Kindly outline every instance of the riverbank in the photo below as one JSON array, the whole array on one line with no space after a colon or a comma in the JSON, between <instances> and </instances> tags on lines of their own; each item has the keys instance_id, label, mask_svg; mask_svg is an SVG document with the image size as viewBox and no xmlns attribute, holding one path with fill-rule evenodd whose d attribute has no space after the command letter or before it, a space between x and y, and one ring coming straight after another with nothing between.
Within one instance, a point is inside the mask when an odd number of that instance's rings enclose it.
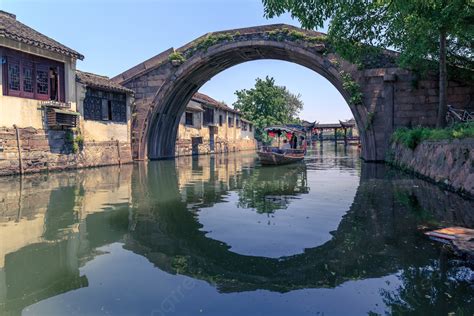
<instances>
[{"instance_id":1,"label":"riverbank","mask_svg":"<svg viewBox=\"0 0 474 316\"><path fill-rule=\"evenodd\" d=\"M0 128L0 176L30 173L35 173L45 171L57 171L61 170L74 169L131 163L132 161L130 143L115 141L82 142L79 144L70 139L67 135L68 131L60 130L47 130L31 128Z\"/></svg>"},{"instance_id":2,"label":"riverbank","mask_svg":"<svg viewBox=\"0 0 474 316\"><path fill-rule=\"evenodd\" d=\"M468 197L474 198L474 138L465 138L463 139L441 140L423 140L412 149L400 142L394 141L391 146L389 153L387 157L387 162L402 169L413 173L426 180L437 184Z\"/></svg>"}]
</instances>

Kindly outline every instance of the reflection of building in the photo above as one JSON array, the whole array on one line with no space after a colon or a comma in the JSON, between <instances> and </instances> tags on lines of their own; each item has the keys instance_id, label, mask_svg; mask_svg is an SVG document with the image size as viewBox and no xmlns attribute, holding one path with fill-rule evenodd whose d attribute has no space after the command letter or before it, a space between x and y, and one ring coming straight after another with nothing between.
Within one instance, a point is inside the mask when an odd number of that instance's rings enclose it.
<instances>
[{"instance_id":1,"label":"reflection of building","mask_svg":"<svg viewBox=\"0 0 474 316\"><path fill-rule=\"evenodd\" d=\"M128 212L131 201L131 178L132 166L123 166L89 170L85 173L57 173L44 176L33 175L20 178L3 178L0 187L0 315L5 311L19 311L35 302L75 289L87 286L87 276L80 276L79 269L82 264L95 256L95 248L120 239L127 227ZM117 235L102 234L104 227L125 223Z\"/></svg>"},{"instance_id":2,"label":"reflection of building","mask_svg":"<svg viewBox=\"0 0 474 316\"><path fill-rule=\"evenodd\" d=\"M131 161L130 136L130 106L133 101L132 91L112 82L108 78L82 72L76 70L76 60L82 60L84 56L25 25L16 19L15 15L0 10L0 110L0 175L7 174L32 172L46 170L117 164Z\"/></svg>"},{"instance_id":3,"label":"reflection of building","mask_svg":"<svg viewBox=\"0 0 474 316\"><path fill-rule=\"evenodd\" d=\"M230 152L244 150L255 149L254 129L252 123L240 117L239 112L229 107L223 103L219 102L208 96L197 92L187 106L185 113L182 115L179 126L176 145L176 155L180 156L185 155Z\"/></svg>"}]
</instances>

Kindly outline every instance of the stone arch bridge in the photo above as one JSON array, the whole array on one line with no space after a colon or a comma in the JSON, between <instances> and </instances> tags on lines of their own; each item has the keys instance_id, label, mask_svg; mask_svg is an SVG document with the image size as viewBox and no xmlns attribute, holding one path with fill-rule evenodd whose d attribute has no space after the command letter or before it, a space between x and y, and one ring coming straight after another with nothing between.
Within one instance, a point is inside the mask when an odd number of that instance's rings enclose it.
<instances>
[{"instance_id":1,"label":"stone arch bridge","mask_svg":"<svg viewBox=\"0 0 474 316\"><path fill-rule=\"evenodd\" d=\"M288 61L307 67L329 80L345 99L353 114L360 131L362 147L362 158L368 161L380 161L384 160L391 136L395 128L403 126L433 126L436 121L438 97L438 82L435 76L418 79L414 73L396 66L394 52L384 51L367 57L361 65L355 65L343 59L332 51L324 33L305 30L288 25L279 24L238 29L209 33L175 50L171 48L114 77L113 80L135 91L136 102L132 111L132 149L134 159L157 159L173 157L177 130L180 118L193 94L205 83L218 73L235 65L249 61L261 59L274 59ZM458 107L474 106L474 84L450 81L448 87L448 103Z\"/></svg>"}]
</instances>

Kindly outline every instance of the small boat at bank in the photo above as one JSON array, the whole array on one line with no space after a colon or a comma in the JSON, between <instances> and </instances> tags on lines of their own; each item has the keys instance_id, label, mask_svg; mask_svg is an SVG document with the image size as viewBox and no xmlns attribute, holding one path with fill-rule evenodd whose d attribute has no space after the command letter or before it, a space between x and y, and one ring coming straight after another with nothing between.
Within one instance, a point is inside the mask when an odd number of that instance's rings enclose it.
<instances>
[{"instance_id":1,"label":"small boat at bank","mask_svg":"<svg viewBox=\"0 0 474 316\"><path fill-rule=\"evenodd\" d=\"M257 152L259 158L262 165L282 165L296 162L304 160L305 151L297 149L291 149L283 150L276 148L267 148L261 150Z\"/></svg>"}]
</instances>

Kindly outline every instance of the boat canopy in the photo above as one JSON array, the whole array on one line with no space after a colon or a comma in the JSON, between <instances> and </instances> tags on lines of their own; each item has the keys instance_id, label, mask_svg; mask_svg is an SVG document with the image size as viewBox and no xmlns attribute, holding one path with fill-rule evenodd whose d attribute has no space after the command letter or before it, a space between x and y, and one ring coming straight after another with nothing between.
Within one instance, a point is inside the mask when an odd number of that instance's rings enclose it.
<instances>
[{"instance_id":1,"label":"boat canopy","mask_svg":"<svg viewBox=\"0 0 474 316\"><path fill-rule=\"evenodd\" d=\"M271 136L281 136L287 134L294 134L292 133L299 134L304 134L304 128L301 126L294 124L296 125L279 125L271 126L264 128L264 131L268 133L270 137Z\"/></svg>"}]
</instances>

